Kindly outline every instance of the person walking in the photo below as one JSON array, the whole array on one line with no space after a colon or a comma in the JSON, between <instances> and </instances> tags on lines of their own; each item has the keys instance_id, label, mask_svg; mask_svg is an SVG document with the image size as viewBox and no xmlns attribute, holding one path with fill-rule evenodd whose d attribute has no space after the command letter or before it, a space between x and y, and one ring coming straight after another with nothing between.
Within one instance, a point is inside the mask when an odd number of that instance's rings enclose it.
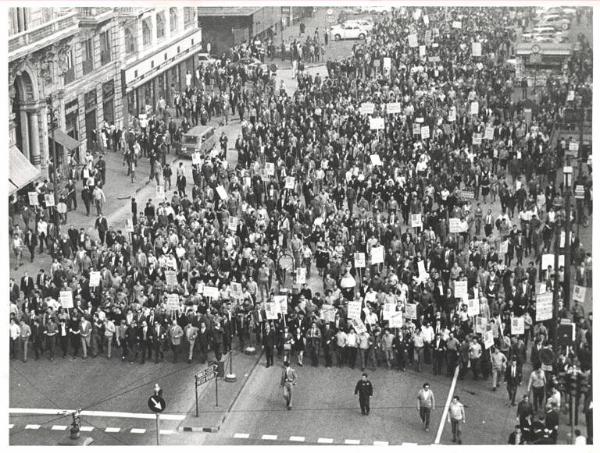
<instances>
[{"instance_id":1,"label":"person walking","mask_svg":"<svg viewBox=\"0 0 600 453\"><path fill-rule=\"evenodd\" d=\"M507 384L507 388L509 400L510 405L514 406L516 405L515 401L517 389L521 382L521 372L517 364L516 356L511 359L510 365L507 368L505 375L505 380Z\"/></svg>"},{"instance_id":2,"label":"person walking","mask_svg":"<svg viewBox=\"0 0 600 453\"><path fill-rule=\"evenodd\" d=\"M23 356L23 362L27 362L28 352L28 347L29 339L31 336L31 329L30 327L23 318L20 323L20 338L21 348Z\"/></svg>"},{"instance_id":3,"label":"person walking","mask_svg":"<svg viewBox=\"0 0 600 453\"><path fill-rule=\"evenodd\" d=\"M533 408L534 412L538 412L538 410L543 409L543 405L545 394L546 385L546 381L545 372L541 368L541 363L537 363L535 369L531 372L528 383L528 388L527 393L530 394L532 393L533 404Z\"/></svg>"},{"instance_id":4,"label":"person walking","mask_svg":"<svg viewBox=\"0 0 600 453\"><path fill-rule=\"evenodd\" d=\"M361 379L356 383L354 394L359 396L359 402L361 410L361 415L369 415L370 411L370 399L373 395L373 388L372 384L368 379L368 373L362 373Z\"/></svg>"},{"instance_id":5,"label":"person walking","mask_svg":"<svg viewBox=\"0 0 600 453\"><path fill-rule=\"evenodd\" d=\"M173 352L173 363L176 363L179 351L181 344L182 338L184 334L183 330L175 318L172 321L172 325L169 330L169 337L171 344L171 348Z\"/></svg>"},{"instance_id":6,"label":"person walking","mask_svg":"<svg viewBox=\"0 0 600 453\"><path fill-rule=\"evenodd\" d=\"M273 360L275 341L275 331L271 327L271 323L265 323L265 330L263 336L263 344L265 352L266 358L266 369L273 365Z\"/></svg>"},{"instance_id":7,"label":"person walking","mask_svg":"<svg viewBox=\"0 0 600 453\"><path fill-rule=\"evenodd\" d=\"M287 410L291 410L292 406L293 396L292 388L296 385L297 379L297 375L295 369L291 368L290 364L287 360L284 364L284 369L282 373L281 380L281 387L283 387L283 394L286 405Z\"/></svg>"},{"instance_id":8,"label":"person walking","mask_svg":"<svg viewBox=\"0 0 600 453\"><path fill-rule=\"evenodd\" d=\"M431 412L435 409L435 398L433 393L430 387L429 383L424 383L422 387L419 391L417 397L417 409L418 411L426 432L428 432L430 423Z\"/></svg>"},{"instance_id":9,"label":"person walking","mask_svg":"<svg viewBox=\"0 0 600 453\"><path fill-rule=\"evenodd\" d=\"M492 390L496 392L499 382L498 376L502 377L502 373L503 373L506 367L507 361L506 356L500 351L493 346L492 345L490 357L492 368Z\"/></svg>"},{"instance_id":10,"label":"person walking","mask_svg":"<svg viewBox=\"0 0 600 453\"><path fill-rule=\"evenodd\" d=\"M461 436L460 423L466 423L465 415L464 406L460 401L459 396L454 395L449 405L448 410L448 422L451 423L453 437L452 442L457 442L458 444L462 444Z\"/></svg>"}]
</instances>

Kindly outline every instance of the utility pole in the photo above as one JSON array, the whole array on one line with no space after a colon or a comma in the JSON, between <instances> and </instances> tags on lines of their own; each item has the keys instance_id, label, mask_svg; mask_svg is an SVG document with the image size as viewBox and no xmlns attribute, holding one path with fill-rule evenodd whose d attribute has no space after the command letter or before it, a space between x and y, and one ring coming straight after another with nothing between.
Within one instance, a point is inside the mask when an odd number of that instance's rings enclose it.
<instances>
[{"instance_id":1,"label":"utility pole","mask_svg":"<svg viewBox=\"0 0 600 453\"><path fill-rule=\"evenodd\" d=\"M572 173L572 169L570 166L570 159L567 160L568 166L565 168L570 168L571 172L564 172L565 202L565 242L564 249L565 247L564 260L564 303L567 310L570 306L570 282L571 264L570 260L571 250L571 198Z\"/></svg>"},{"instance_id":2,"label":"utility pole","mask_svg":"<svg viewBox=\"0 0 600 453\"><path fill-rule=\"evenodd\" d=\"M558 337L559 315L559 304L560 296L559 298L560 290L559 267L560 246L561 228L562 221L561 216L562 216L561 212L563 203L562 197L559 196L554 199L554 206L556 214L555 227L554 266L554 277L553 300L553 328L554 332L553 337L553 350L556 356L558 353Z\"/></svg>"}]
</instances>

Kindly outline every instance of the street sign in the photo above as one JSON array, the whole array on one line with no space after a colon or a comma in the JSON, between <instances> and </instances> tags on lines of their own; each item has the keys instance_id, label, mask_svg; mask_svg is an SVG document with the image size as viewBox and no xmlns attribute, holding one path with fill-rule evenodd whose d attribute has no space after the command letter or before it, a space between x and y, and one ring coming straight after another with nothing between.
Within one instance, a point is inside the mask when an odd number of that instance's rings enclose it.
<instances>
[{"instance_id":1,"label":"street sign","mask_svg":"<svg viewBox=\"0 0 600 453\"><path fill-rule=\"evenodd\" d=\"M196 385L200 385L205 383L217 377L217 374L218 366L215 364L209 367L196 374Z\"/></svg>"},{"instance_id":2,"label":"street sign","mask_svg":"<svg viewBox=\"0 0 600 453\"><path fill-rule=\"evenodd\" d=\"M155 413L159 413L163 412L166 407L166 403L164 399L160 396L156 395L152 395L148 400L148 406L151 411Z\"/></svg>"},{"instance_id":3,"label":"street sign","mask_svg":"<svg viewBox=\"0 0 600 453\"><path fill-rule=\"evenodd\" d=\"M583 185L576 185L575 188L575 199L584 199L585 192L584 187Z\"/></svg>"}]
</instances>

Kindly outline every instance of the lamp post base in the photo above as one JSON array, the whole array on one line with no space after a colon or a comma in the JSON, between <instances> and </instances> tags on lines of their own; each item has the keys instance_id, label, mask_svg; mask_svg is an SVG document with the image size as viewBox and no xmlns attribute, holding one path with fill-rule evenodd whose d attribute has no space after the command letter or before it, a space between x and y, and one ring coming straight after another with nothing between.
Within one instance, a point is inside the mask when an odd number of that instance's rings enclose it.
<instances>
[{"instance_id":1,"label":"lamp post base","mask_svg":"<svg viewBox=\"0 0 600 453\"><path fill-rule=\"evenodd\" d=\"M233 382L237 381L237 377L235 374L231 373L227 374L226 374L224 378L225 382Z\"/></svg>"}]
</instances>

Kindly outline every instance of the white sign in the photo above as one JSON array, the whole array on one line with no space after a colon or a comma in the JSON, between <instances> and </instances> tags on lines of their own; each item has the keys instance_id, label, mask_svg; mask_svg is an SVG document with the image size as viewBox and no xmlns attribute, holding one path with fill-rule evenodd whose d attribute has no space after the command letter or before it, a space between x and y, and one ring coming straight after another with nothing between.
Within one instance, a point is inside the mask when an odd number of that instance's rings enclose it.
<instances>
[{"instance_id":1,"label":"white sign","mask_svg":"<svg viewBox=\"0 0 600 453\"><path fill-rule=\"evenodd\" d=\"M411 227L414 228L423 228L423 225L421 217L421 213L417 213L415 214L411 214Z\"/></svg>"},{"instance_id":2,"label":"white sign","mask_svg":"<svg viewBox=\"0 0 600 453\"><path fill-rule=\"evenodd\" d=\"M201 165L202 161L201 156L199 152L194 152L192 155L192 164L195 165Z\"/></svg>"},{"instance_id":3,"label":"white sign","mask_svg":"<svg viewBox=\"0 0 600 453\"><path fill-rule=\"evenodd\" d=\"M474 133L472 139L472 144L477 145L481 145L483 136L481 133Z\"/></svg>"},{"instance_id":4,"label":"white sign","mask_svg":"<svg viewBox=\"0 0 600 453\"><path fill-rule=\"evenodd\" d=\"M420 128L421 128L420 124L416 123L413 123L413 132L412 130L413 135L420 135Z\"/></svg>"},{"instance_id":5,"label":"white sign","mask_svg":"<svg viewBox=\"0 0 600 453\"><path fill-rule=\"evenodd\" d=\"M222 185L220 185L216 187L216 190L221 200L226 200L228 199L228 195L225 189Z\"/></svg>"},{"instance_id":6,"label":"white sign","mask_svg":"<svg viewBox=\"0 0 600 453\"><path fill-rule=\"evenodd\" d=\"M402 312L394 312L396 313L391 313L391 315L389 319L389 328L402 328L403 322Z\"/></svg>"},{"instance_id":7,"label":"white sign","mask_svg":"<svg viewBox=\"0 0 600 453\"><path fill-rule=\"evenodd\" d=\"M499 252L500 255L506 255L508 252L509 242L508 238L507 240L503 241L500 243Z\"/></svg>"},{"instance_id":8,"label":"white sign","mask_svg":"<svg viewBox=\"0 0 600 453\"><path fill-rule=\"evenodd\" d=\"M448 116L448 120L449 122L453 122L456 121L456 107L454 106L453 105L450 109Z\"/></svg>"},{"instance_id":9,"label":"white sign","mask_svg":"<svg viewBox=\"0 0 600 453\"><path fill-rule=\"evenodd\" d=\"M285 180L285 189L294 190L295 186L295 177L289 176L287 176Z\"/></svg>"},{"instance_id":10,"label":"white sign","mask_svg":"<svg viewBox=\"0 0 600 453\"><path fill-rule=\"evenodd\" d=\"M125 228L127 232L134 232L134 228L132 219L129 218L125 220Z\"/></svg>"},{"instance_id":11,"label":"white sign","mask_svg":"<svg viewBox=\"0 0 600 453\"><path fill-rule=\"evenodd\" d=\"M515 317L511 319L511 335L523 335L525 332L524 325L525 327L524 318L522 317Z\"/></svg>"},{"instance_id":12,"label":"white sign","mask_svg":"<svg viewBox=\"0 0 600 453\"><path fill-rule=\"evenodd\" d=\"M394 303L385 303L383 307L383 309L382 316L384 321L389 320L392 315L396 312L396 304Z\"/></svg>"},{"instance_id":13,"label":"white sign","mask_svg":"<svg viewBox=\"0 0 600 453\"><path fill-rule=\"evenodd\" d=\"M421 126L420 130L422 139L426 139L430 138L430 131L429 126Z\"/></svg>"},{"instance_id":14,"label":"white sign","mask_svg":"<svg viewBox=\"0 0 600 453\"><path fill-rule=\"evenodd\" d=\"M366 103L362 103L360 107L359 112L364 115L365 114L373 114L375 106L374 104L369 102L364 102Z\"/></svg>"},{"instance_id":15,"label":"white sign","mask_svg":"<svg viewBox=\"0 0 600 453\"><path fill-rule=\"evenodd\" d=\"M455 29L461 29L462 27L462 23L459 21L453 21L452 24L452 28Z\"/></svg>"},{"instance_id":16,"label":"white sign","mask_svg":"<svg viewBox=\"0 0 600 453\"><path fill-rule=\"evenodd\" d=\"M417 305L415 304L407 304L406 307L406 312L405 314L407 319L417 319Z\"/></svg>"},{"instance_id":17,"label":"white sign","mask_svg":"<svg viewBox=\"0 0 600 453\"><path fill-rule=\"evenodd\" d=\"M60 306L66 309L73 308L73 296L72 291L60 291L59 298Z\"/></svg>"},{"instance_id":18,"label":"white sign","mask_svg":"<svg viewBox=\"0 0 600 453\"><path fill-rule=\"evenodd\" d=\"M465 279L463 282L458 280L454 282L454 297L457 298L468 300L468 283Z\"/></svg>"},{"instance_id":19,"label":"white sign","mask_svg":"<svg viewBox=\"0 0 600 453\"><path fill-rule=\"evenodd\" d=\"M164 186L160 185L157 185L156 188L156 198L160 200L164 200L166 197Z\"/></svg>"},{"instance_id":20,"label":"white sign","mask_svg":"<svg viewBox=\"0 0 600 453\"><path fill-rule=\"evenodd\" d=\"M485 132L484 139L489 140L493 140L494 136L494 127L492 126L487 126L485 130Z\"/></svg>"},{"instance_id":21,"label":"white sign","mask_svg":"<svg viewBox=\"0 0 600 453\"><path fill-rule=\"evenodd\" d=\"M487 330L487 324L488 326L487 318L482 317L478 315L475 319L475 332L478 333L484 334Z\"/></svg>"},{"instance_id":22,"label":"white sign","mask_svg":"<svg viewBox=\"0 0 600 453\"><path fill-rule=\"evenodd\" d=\"M554 254L544 254L542 255L541 266L541 270L545 272L548 268L548 266L552 266L554 269ZM560 255L559 258L559 268L564 265L564 255Z\"/></svg>"},{"instance_id":23,"label":"white sign","mask_svg":"<svg viewBox=\"0 0 600 453\"><path fill-rule=\"evenodd\" d=\"M296 268L296 284L299 285L306 283L306 268L302 267L298 268Z\"/></svg>"},{"instance_id":24,"label":"white sign","mask_svg":"<svg viewBox=\"0 0 600 453\"><path fill-rule=\"evenodd\" d=\"M366 332L367 332L366 327L360 318L354 318L356 319L351 319L350 323L355 330L358 335L360 335Z\"/></svg>"},{"instance_id":25,"label":"white sign","mask_svg":"<svg viewBox=\"0 0 600 453\"><path fill-rule=\"evenodd\" d=\"M481 55L482 50L481 47L481 43L477 42L473 42L472 45L472 56L475 57L480 57Z\"/></svg>"},{"instance_id":26,"label":"white sign","mask_svg":"<svg viewBox=\"0 0 600 453\"><path fill-rule=\"evenodd\" d=\"M167 297L166 305L166 309L169 311L174 311L179 310L180 306L179 301L179 295L177 294L168 294Z\"/></svg>"},{"instance_id":27,"label":"white sign","mask_svg":"<svg viewBox=\"0 0 600 453\"><path fill-rule=\"evenodd\" d=\"M48 207L52 207L55 206L54 194L45 194L44 197L46 206Z\"/></svg>"},{"instance_id":28,"label":"white sign","mask_svg":"<svg viewBox=\"0 0 600 453\"><path fill-rule=\"evenodd\" d=\"M479 105L478 101L472 101L470 107L470 111L471 115L478 115L479 113Z\"/></svg>"},{"instance_id":29,"label":"white sign","mask_svg":"<svg viewBox=\"0 0 600 453\"><path fill-rule=\"evenodd\" d=\"M418 38L416 34L410 34L409 36L408 34L408 39L409 47L413 48L418 47Z\"/></svg>"},{"instance_id":30,"label":"white sign","mask_svg":"<svg viewBox=\"0 0 600 453\"><path fill-rule=\"evenodd\" d=\"M265 308L266 318L269 320L274 320L278 318L278 311L279 305L273 302L269 302L265 304Z\"/></svg>"},{"instance_id":31,"label":"white sign","mask_svg":"<svg viewBox=\"0 0 600 453\"><path fill-rule=\"evenodd\" d=\"M472 317L480 314L479 300L477 299L468 299L467 304L467 311L468 315Z\"/></svg>"},{"instance_id":32,"label":"white sign","mask_svg":"<svg viewBox=\"0 0 600 453\"><path fill-rule=\"evenodd\" d=\"M426 46L424 45L420 45L419 48L419 54L420 58L424 58L426 55Z\"/></svg>"},{"instance_id":33,"label":"white sign","mask_svg":"<svg viewBox=\"0 0 600 453\"><path fill-rule=\"evenodd\" d=\"M369 118L370 130L383 130L385 127L384 119L380 117L376 118Z\"/></svg>"},{"instance_id":34,"label":"white sign","mask_svg":"<svg viewBox=\"0 0 600 453\"><path fill-rule=\"evenodd\" d=\"M275 167L274 163L268 162L266 162L265 165L265 170L267 175L270 176L274 176L275 174Z\"/></svg>"},{"instance_id":35,"label":"white sign","mask_svg":"<svg viewBox=\"0 0 600 453\"><path fill-rule=\"evenodd\" d=\"M586 292L586 288L582 286L576 285L574 286L573 299L575 301L577 301L583 303L585 300Z\"/></svg>"},{"instance_id":36,"label":"white sign","mask_svg":"<svg viewBox=\"0 0 600 453\"><path fill-rule=\"evenodd\" d=\"M29 202L30 206L38 206L38 196L37 192L28 192L28 194Z\"/></svg>"},{"instance_id":37,"label":"white sign","mask_svg":"<svg viewBox=\"0 0 600 453\"><path fill-rule=\"evenodd\" d=\"M233 232L236 232L239 224L239 218L235 216L230 216L228 222L228 229Z\"/></svg>"},{"instance_id":38,"label":"white sign","mask_svg":"<svg viewBox=\"0 0 600 453\"><path fill-rule=\"evenodd\" d=\"M378 247L373 247L371 250L371 264L379 264L384 262L384 249L383 245Z\"/></svg>"},{"instance_id":39,"label":"white sign","mask_svg":"<svg viewBox=\"0 0 600 453\"><path fill-rule=\"evenodd\" d=\"M89 286L92 287L98 287L100 282L101 275L99 271L91 271L90 274Z\"/></svg>"},{"instance_id":40,"label":"white sign","mask_svg":"<svg viewBox=\"0 0 600 453\"><path fill-rule=\"evenodd\" d=\"M356 252L358 253L354 253L354 264L356 268L365 268L366 266L366 260L365 253Z\"/></svg>"},{"instance_id":41,"label":"white sign","mask_svg":"<svg viewBox=\"0 0 600 453\"><path fill-rule=\"evenodd\" d=\"M401 113L401 104L398 102L395 102L391 103L387 103L386 106L386 112L389 114Z\"/></svg>"},{"instance_id":42,"label":"white sign","mask_svg":"<svg viewBox=\"0 0 600 453\"><path fill-rule=\"evenodd\" d=\"M336 309L333 305L324 304L321 308L321 317L325 322L330 323L335 322L335 315L337 310Z\"/></svg>"},{"instance_id":43,"label":"white sign","mask_svg":"<svg viewBox=\"0 0 600 453\"><path fill-rule=\"evenodd\" d=\"M553 317L553 293L545 293L543 294L538 294L536 297L536 312L535 316L536 322L552 319Z\"/></svg>"},{"instance_id":44,"label":"white sign","mask_svg":"<svg viewBox=\"0 0 600 453\"><path fill-rule=\"evenodd\" d=\"M449 221L449 232L452 233L461 233L463 229L461 220L458 218L450 218Z\"/></svg>"},{"instance_id":45,"label":"white sign","mask_svg":"<svg viewBox=\"0 0 600 453\"><path fill-rule=\"evenodd\" d=\"M279 312L283 314L287 313L288 308L287 303L287 296L285 295L278 295L274 296L274 302L278 304L279 306Z\"/></svg>"},{"instance_id":46,"label":"white sign","mask_svg":"<svg viewBox=\"0 0 600 453\"><path fill-rule=\"evenodd\" d=\"M347 314L347 318L350 319L360 319L361 311L361 302L359 301L349 301L348 303Z\"/></svg>"},{"instance_id":47,"label":"white sign","mask_svg":"<svg viewBox=\"0 0 600 453\"><path fill-rule=\"evenodd\" d=\"M494 343L493 333L490 329L490 331L486 331L484 334L484 343L485 349L488 349L495 344Z\"/></svg>"},{"instance_id":48,"label":"white sign","mask_svg":"<svg viewBox=\"0 0 600 453\"><path fill-rule=\"evenodd\" d=\"M219 297L219 291L217 287L208 286L204 286L203 291L203 296L206 297L214 299L218 299Z\"/></svg>"},{"instance_id":49,"label":"white sign","mask_svg":"<svg viewBox=\"0 0 600 453\"><path fill-rule=\"evenodd\" d=\"M374 154L369 156L372 164L375 166L382 166L383 164L378 154Z\"/></svg>"},{"instance_id":50,"label":"white sign","mask_svg":"<svg viewBox=\"0 0 600 453\"><path fill-rule=\"evenodd\" d=\"M572 142L569 142L569 151L573 151L576 152L579 150L579 143L574 141L570 141Z\"/></svg>"},{"instance_id":51,"label":"white sign","mask_svg":"<svg viewBox=\"0 0 600 453\"><path fill-rule=\"evenodd\" d=\"M177 281L177 275L175 271L171 270L166 270L165 273L166 285L169 286L177 286L178 282Z\"/></svg>"}]
</instances>

